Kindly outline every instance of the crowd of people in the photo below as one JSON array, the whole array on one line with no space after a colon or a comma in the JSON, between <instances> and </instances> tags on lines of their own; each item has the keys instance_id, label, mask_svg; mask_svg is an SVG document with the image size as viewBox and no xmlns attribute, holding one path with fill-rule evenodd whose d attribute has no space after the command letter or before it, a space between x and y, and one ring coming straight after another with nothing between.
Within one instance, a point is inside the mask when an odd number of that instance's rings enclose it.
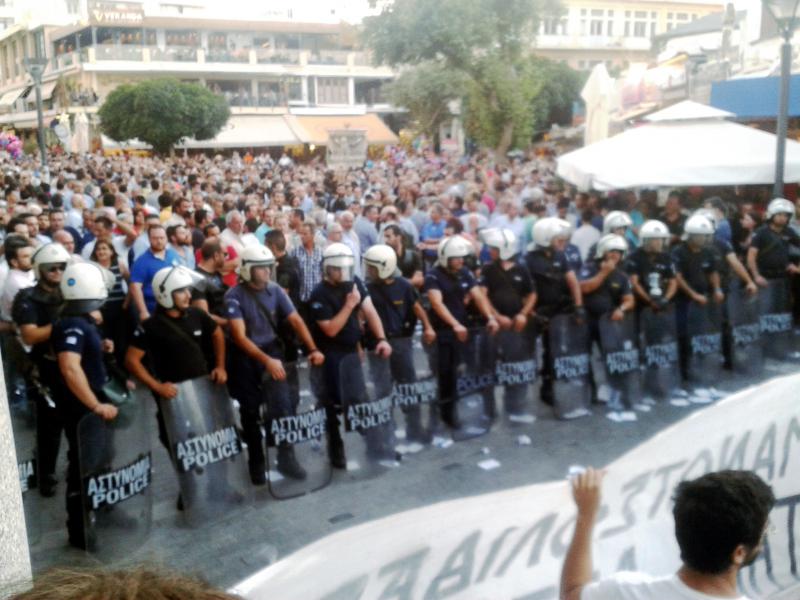
<instances>
[{"instance_id":1,"label":"crowd of people","mask_svg":"<svg viewBox=\"0 0 800 600\"><path fill-rule=\"evenodd\" d=\"M39 492L48 497L56 492L55 470L62 431L68 440L67 510L70 544L85 548L76 447L78 422L90 412L110 421L117 415L109 382L147 386L157 398L175 398L178 383L207 375L238 402L251 482L266 484L262 413L265 396L271 419L294 411L286 386L286 365L304 357L323 372L326 389L328 458L335 469L347 465L338 419L341 363L364 349L391 360L393 378L414 367L410 355L391 342L421 333L423 343L436 349L440 420L454 431L460 427L457 385L460 346L479 330L489 335L518 334L530 351L539 335L543 340L540 395L545 404L557 404L548 323L560 315L571 315L600 344L600 320L621 321L645 311L676 311L681 373L689 380L687 311L691 305L721 304L735 288L753 294L777 281L797 290L800 250L795 204L781 197L765 202L671 192L661 207L655 193L579 194L555 179L552 158L528 157L497 165L485 154L461 159L396 152L385 160L346 170L329 170L321 163L296 164L286 156L144 158L67 155L51 161L47 177L24 160L4 162L4 198L0 206L4 254L0 269L0 315L11 409L36 408ZM277 470L285 477L302 480L306 473L288 445L277 448ZM628 409L613 391L608 400L612 413ZM159 410L159 435L169 449L164 418ZM581 408L558 415L569 419L587 413ZM722 350L730 367L730 346ZM593 402L602 399L593 385Z\"/></svg>"}]
</instances>

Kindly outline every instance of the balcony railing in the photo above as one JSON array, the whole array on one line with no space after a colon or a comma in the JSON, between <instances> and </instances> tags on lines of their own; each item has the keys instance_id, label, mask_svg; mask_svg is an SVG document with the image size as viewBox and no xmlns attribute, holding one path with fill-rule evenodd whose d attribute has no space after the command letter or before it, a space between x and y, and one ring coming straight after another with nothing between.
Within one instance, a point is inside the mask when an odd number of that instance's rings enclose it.
<instances>
[{"instance_id":1,"label":"balcony railing","mask_svg":"<svg viewBox=\"0 0 800 600\"><path fill-rule=\"evenodd\" d=\"M350 51L329 50L325 51L309 51L308 64L319 65L344 65L348 64L348 57L351 53Z\"/></svg>"},{"instance_id":2,"label":"balcony railing","mask_svg":"<svg viewBox=\"0 0 800 600\"><path fill-rule=\"evenodd\" d=\"M300 51L288 49L269 49L259 48L255 50L257 64L300 64Z\"/></svg>"},{"instance_id":3,"label":"balcony railing","mask_svg":"<svg viewBox=\"0 0 800 600\"><path fill-rule=\"evenodd\" d=\"M205 51L205 62L222 63L250 63L250 50L248 49L231 50L225 49L210 49Z\"/></svg>"},{"instance_id":4,"label":"balcony railing","mask_svg":"<svg viewBox=\"0 0 800 600\"><path fill-rule=\"evenodd\" d=\"M149 47L150 57L151 61L182 62L197 62L198 58L198 49L193 47L169 46L162 49L156 46Z\"/></svg>"},{"instance_id":5,"label":"balcony railing","mask_svg":"<svg viewBox=\"0 0 800 600\"><path fill-rule=\"evenodd\" d=\"M110 45L99 45L94 47L96 60L114 60L139 61L143 60L143 46L127 45L116 46Z\"/></svg>"}]
</instances>

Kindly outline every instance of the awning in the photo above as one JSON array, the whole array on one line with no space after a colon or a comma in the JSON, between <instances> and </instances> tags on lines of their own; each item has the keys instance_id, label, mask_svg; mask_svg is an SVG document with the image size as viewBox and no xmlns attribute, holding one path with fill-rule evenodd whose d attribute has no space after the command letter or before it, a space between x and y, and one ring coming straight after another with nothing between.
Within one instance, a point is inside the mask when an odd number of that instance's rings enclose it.
<instances>
[{"instance_id":1,"label":"awning","mask_svg":"<svg viewBox=\"0 0 800 600\"><path fill-rule=\"evenodd\" d=\"M9 107L14 104L23 92L24 92L25 88L19 88L14 90L7 92L0 98L0 107Z\"/></svg>"},{"instance_id":2,"label":"awning","mask_svg":"<svg viewBox=\"0 0 800 600\"><path fill-rule=\"evenodd\" d=\"M710 104L715 107L732 112L739 118L766 118L775 119L778 112L780 77L757 77L726 80L712 83ZM792 75L790 82L789 116L800 116L800 75Z\"/></svg>"},{"instance_id":3,"label":"awning","mask_svg":"<svg viewBox=\"0 0 800 600\"><path fill-rule=\"evenodd\" d=\"M400 140L376 114L365 114L363 115L315 116L306 116L290 115L295 131L303 143L324 146L328 144L329 138L328 134L329 130L344 129L365 129L368 144L381 145L395 144Z\"/></svg>"},{"instance_id":4,"label":"awning","mask_svg":"<svg viewBox=\"0 0 800 600\"><path fill-rule=\"evenodd\" d=\"M274 116L231 116L228 122L214 139L198 141L193 139L188 140L176 147L183 148L233 148L264 147L293 145L302 143L281 114Z\"/></svg>"},{"instance_id":5,"label":"awning","mask_svg":"<svg viewBox=\"0 0 800 600\"><path fill-rule=\"evenodd\" d=\"M101 134L101 139L103 150L146 150L151 149L151 146L137 139L129 140L122 142L118 142L110 138L103 134Z\"/></svg>"},{"instance_id":6,"label":"awning","mask_svg":"<svg viewBox=\"0 0 800 600\"><path fill-rule=\"evenodd\" d=\"M51 97L55 88L58 82L59 81L56 80L48 82L42 84L41 89L42 100L49 100ZM35 89L32 97L35 102Z\"/></svg>"}]
</instances>

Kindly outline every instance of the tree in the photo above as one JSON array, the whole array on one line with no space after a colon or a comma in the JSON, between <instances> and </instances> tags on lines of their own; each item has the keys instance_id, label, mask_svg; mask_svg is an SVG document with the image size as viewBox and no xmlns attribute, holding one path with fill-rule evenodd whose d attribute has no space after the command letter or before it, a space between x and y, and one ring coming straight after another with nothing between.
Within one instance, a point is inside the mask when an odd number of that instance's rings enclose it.
<instances>
[{"instance_id":1,"label":"tree","mask_svg":"<svg viewBox=\"0 0 800 600\"><path fill-rule=\"evenodd\" d=\"M549 98L548 84L543 78L547 74L531 51L541 18L558 15L561 10L557 0L396 0L378 16L365 20L364 40L372 48L376 61L392 66L428 64L438 65L439 71L463 76L466 80L464 99L465 124L469 134L480 143L494 148L499 159L514 144L528 143L541 111L534 108L537 99Z\"/></svg>"},{"instance_id":2,"label":"tree","mask_svg":"<svg viewBox=\"0 0 800 600\"><path fill-rule=\"evenodd\" d=\"M408 110L410 118L415 124L417 132L424 134L433 141L434 146L438 147L440 126L446 122L451 116L449 105L451 101L459 99L464 95L466 81L464 76L459 72L447 69L437 62L425 62L416 67L404 70L389 86L388 93L394 105L403 107Z\"/></svg>"},{"instance_id":3,"label":"tree","mask_svg":"<svg viewBox=\"0 0 800 600\"><path fill-rule=\"evenodd\" d=\"M170 152L174 145L186 138L201 140L213 138L227 122L231 113L223 97L214 94L201 85L180 82L174 79L155 79L136 84L123 84L111 92L99 110L102 131L111 138L120 142L136 138L152 146L155 151L161 153Z\"/></svg>"}]
</instances>

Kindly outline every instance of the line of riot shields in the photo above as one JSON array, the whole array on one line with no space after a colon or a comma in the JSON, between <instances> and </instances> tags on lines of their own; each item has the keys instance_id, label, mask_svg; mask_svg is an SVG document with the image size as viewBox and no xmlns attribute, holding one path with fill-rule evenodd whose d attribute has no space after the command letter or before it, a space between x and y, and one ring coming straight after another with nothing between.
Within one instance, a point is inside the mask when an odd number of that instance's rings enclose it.
<instances>
[{"instance_id":1,"label":"line of riot shields","mask_svg":"<svg viewBox=\"0 0 800 600\"><path fill-rule=\"evenodd\" d=\"M393 352L388 359L367 351L346 356L339 364L339 403L330 411L331 397L321 369L303 361L285 364L286 379L266 385L261 424L264 428L270 495L283 501L327 487L332 478L327 442L329 427L341 427L349 478L370 478L401 465L402 455L485 435L500 417L511 426L535 421L539 385L546 371L551 378L554 416L566 419L589 414L592 397L592 342L588 323L564 313L523 331L503 331L491 336L484 327L469 330L465 341L426 345L420 337L389 339ZM796 348L787 287L774 282L754 297L739 289L729 293L724 303L689 304L685 313L685 339L681 341L673 306L657 311L647 307L618 321L606 316L598 321L600 355L604 379L613 392L611 402L628 409L645 397L666 401L681 385L680 344L685 344L689 385L712 385L719 380L726 343L734 372L749 378L759 375L766 357L784 359ZM91 413L79 423L78 434L82 501L88 546L104 559L116 560L146 540L152 526L153 474L148 405L153 400L150 392L141 386L120 401L118 418L108 422ZM227 518L255 502L234 402L223 387L203 377L179 384L176 398L158 400L166 428L171 462L179 480L183 521L191 528ZM11 412L30 543L40 539L42 500L36 492L35 415ZM451 375L449 398L442 393L444 371ZM290 454L300 467L287 471L283 459ZM451 416L446 425L442 416L444 407Z\"/></svg>"}]
</instances>

